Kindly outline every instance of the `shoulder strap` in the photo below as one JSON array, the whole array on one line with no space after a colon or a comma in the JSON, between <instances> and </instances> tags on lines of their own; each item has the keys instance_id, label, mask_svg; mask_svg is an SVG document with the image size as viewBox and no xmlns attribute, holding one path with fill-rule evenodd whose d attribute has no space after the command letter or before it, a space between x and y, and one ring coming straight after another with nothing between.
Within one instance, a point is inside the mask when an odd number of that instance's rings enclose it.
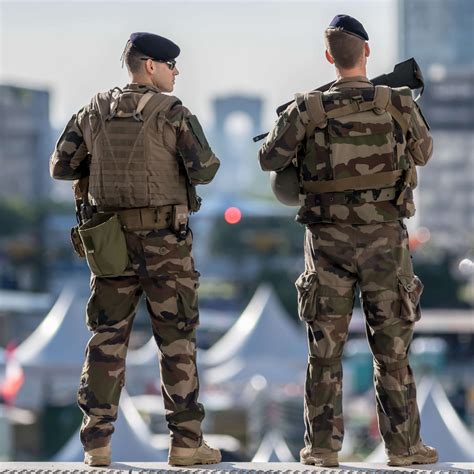
<instances>
[{"instance_id":1,"label":"shoulder strap","mask_svg":"<svg viewBox=\"0 0 474 474\"><path fill-rule=\"evenodd\" d=\"M303 122L307 129L306 132L307 136L311 135L317 127L323 126L327 119L322 100L322 91L311 91L309 92L295 94L295 99L299 114Z\"/></svg>"},{"instance_id":2,"label":"shoulder strap","mask_svg":"<svg viewBox=\"0 0 474 474\"><path fill-rule=\"evenodd\" d=\"M391 89L391 95L390 100L387 106L387 110L393 118L401 127L404 134L406 134L409 128L409 120L405 117L403 113L394 103L394 98L408 97L408 99L410 110L413 106L413 100L411 96L411 91L408 90L410 94L403 94L402 88L396 89Z\"/></svg>"},{"instance_id":3,"label":"shoulder strap","mask_svg":"<svg viewBox=\"0 0 474 474\"><path fill-rule=\"evenodd\" d=\"M387 110L387 106L389 105L391 96L391 91L390 87L383 85L375 85L375 90L373 102L374 104L374 108L382 110Z\"/></svg>"},{"instance_id":4,"label":"shoulder strap","mask_svg":"<svg viewBox=\"0 0 474 474\"><path fill-rule=\"evenodd\" d=\"M143 109L141 116L144 121L146 121L157 112L157 113L169 111L173 105L178 102L181 103L177 97L173 96L169 96L165 94L161 93L153 93L153 96L148 100Z\"/></svg>"},{"instance_id":5,"label":"shoulder strap","mask_svg":"<svg viewBox=\"0 0 474 474\"><path fill-rule=\"evenodd\" d=\"M143 110L147 104L152 98L155 94L154 92L150 91L148 91L143 95L138 103L137 107L135 111L135 115L140 116Z\"/></svg>"}]
</instances>

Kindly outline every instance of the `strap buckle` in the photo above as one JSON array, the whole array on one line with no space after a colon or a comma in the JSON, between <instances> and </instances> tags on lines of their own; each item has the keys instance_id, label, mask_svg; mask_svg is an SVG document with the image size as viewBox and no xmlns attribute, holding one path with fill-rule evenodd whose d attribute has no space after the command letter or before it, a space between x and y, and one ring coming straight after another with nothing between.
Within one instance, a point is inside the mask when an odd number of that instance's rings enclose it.
<instances>
[{"instance_id":1,"label":"strap buckle","mask_svg":"<svg viewBox=\"0 0 474 474\"><path fill-rule=\"evenodd\" d=\"M351 98L351 100L354 104L357 110L357 111L361 111L361 104L365 102L364 97L363 99L362 95L358 95Z\"/></svg>"}]
</instances>

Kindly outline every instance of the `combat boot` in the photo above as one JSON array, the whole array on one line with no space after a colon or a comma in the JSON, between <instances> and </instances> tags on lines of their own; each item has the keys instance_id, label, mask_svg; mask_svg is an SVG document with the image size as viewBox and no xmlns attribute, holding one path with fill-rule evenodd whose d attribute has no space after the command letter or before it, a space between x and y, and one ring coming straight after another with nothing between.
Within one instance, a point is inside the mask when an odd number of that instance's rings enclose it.
<instances>
[{"instance_id":1,"label":"combat boot","mask_svg":"<svg viewBox=\"0 0 474 474\"><path fill-rule=\"evenodd\" d=\"M204 440L200 447L196 448L187 448L171 446L169 453L168 462L170 465L177 466L189 466L199 464L211 464L220 463L221 459L221 455L220 450L209 447L207 443Z\"/></svg>"},{"instance_id":2,"label":"combat boot","mask_svg":"<svg viewBox=\"0 0 474 474\"><path fill-rule=\"evenodd\" d=\"M338 458L338 452L320 453L312 453L309 448L306 447L301 449L300 454L300 463L307 465L313 465L323 467L339 467Z\"/></svg>"},{"instance_id":3,"label":"combat boot","mask_svg":"<svg viewBox=\"0 0 474 474\"><path fill-rule=\"evenodd\" d=\"M388 451L387 452L388 459L387 464L390 466L405 466L413 464L432 464L438 462L438 453L436 449L432 447L428 446L424 444L420 441L416 447L412 449L412 453L407 455L401 455L393 454Z\"/></svg>"},{"instance_id":4,"label":"combat boot","mask_svg":"<svg viewBox=\"0 0 474 474\"><path fill-rule=\"evenodd\" d=\"M111 449L110 445L106 445L108 446L91 449L89 450L85 449L84 463L90 466L106 466L110 465L111 461Z\"/></svg>"}]
</instances>

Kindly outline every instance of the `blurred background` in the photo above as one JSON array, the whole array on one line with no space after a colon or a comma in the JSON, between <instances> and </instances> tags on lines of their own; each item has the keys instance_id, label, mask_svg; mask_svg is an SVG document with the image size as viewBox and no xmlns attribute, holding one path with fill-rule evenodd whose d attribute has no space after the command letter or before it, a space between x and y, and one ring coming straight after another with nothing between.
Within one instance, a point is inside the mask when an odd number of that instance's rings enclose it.
<instances>
[{"instance_id":1,"label":"blurred background","mask_svg":"<svg viewBox=\"0 0 474 474\"><path fill-rule=\"evenodd\" d=\"M90 335L84 325L89 273L85 262L74 256L69 241L69 228L76 223L70 183L51 180L48 169L48 159L65 123L98 91L125 85L128 79L119 58L131 31L150 31L170 38L181 47L175 93L200 119L222 166L212 185L198 189L204 200L203 209L192 218L196 266L202 275L200 291L201 323L198 333L201 398L206 407L205 431L210 442L224 450L224 460L285 461L296 459L303 442L303 386L306 358L305 331L297 316L294 282L303 269L303 227L293 221L297 209L283 206L272 196L267 175L260 171L252 136L268 131L276 118L275 108L298 93L334 80L334 71L324 58L323 30L337 13L351 14L363 23L369 34L372 52L368 65L369 78L392 71L397 62L415 56L427 82L420 102L434 138L434 155L426 168L419 169L419 186L416 192L417 215L407 222L415 270L425 285L422 301L423 315L410 351L417 380L423 439L439 448L442 461L474 461L473 307L474 303L474 54L473 45L474 3L470 0L297 1L229 2L0 1L0 460L81 460L81 448L77 431L82 417L75 401L85 346ZM144 305L137 314L127 362L127 382L113 443L114 459L126 461L165 460L168 437L159 385L158 356ZM383 461L372 387L372 359L365 338L365 324L357 302L344 358L344 398L346 435L341 459Z\"/></svg>"}]
</instances>

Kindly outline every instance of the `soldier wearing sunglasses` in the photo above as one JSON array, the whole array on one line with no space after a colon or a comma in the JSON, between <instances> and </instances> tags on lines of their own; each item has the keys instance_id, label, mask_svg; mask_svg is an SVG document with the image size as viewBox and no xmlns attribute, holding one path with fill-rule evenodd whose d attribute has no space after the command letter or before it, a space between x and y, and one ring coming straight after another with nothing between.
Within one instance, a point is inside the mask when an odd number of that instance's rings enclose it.
<instances>
[{"instance_id":1,"label":"soldier wearing sunglasses","mask_svg":"<svg viewBox=\"0 0 474 474\"><path fill-rule=\"evenodd\" d=\"M125 380L125 359L134 317L141 295L145 294L154 337L160 350L161 387L171 436L169 464L181 466L218 463L222 459L219 450L210 448L203 439L201 425L205 410L198 400L199 384L196 363L196 329L199 323L197 291L199 273L195 270L192 252L192 234L188 228L188 214L198 210L201 205L194 186L210 183L219 168L219 161L210 148L197 118L175 97L165 94L173 91L177 74L176 59L181 50L174 42L157 35L139 32L131 34L122 56L132 80L122 89L117 88L97 95L69 121L51 157L50 172L55 179L88 181L88 186L81 186L82 218L86 225L107 212L115 214L123 230L126 245L123 271L110 275L88 262L92 272L91 295L87 307L87 324L93 335L88 344L78 394L78 403L84 414L81 433L86 463L92 466L108 466L111 461L111 439L118 410L119 396ZM115 254L110 264L116 264L120 255Z\"/></svg>"}]
</instances>

